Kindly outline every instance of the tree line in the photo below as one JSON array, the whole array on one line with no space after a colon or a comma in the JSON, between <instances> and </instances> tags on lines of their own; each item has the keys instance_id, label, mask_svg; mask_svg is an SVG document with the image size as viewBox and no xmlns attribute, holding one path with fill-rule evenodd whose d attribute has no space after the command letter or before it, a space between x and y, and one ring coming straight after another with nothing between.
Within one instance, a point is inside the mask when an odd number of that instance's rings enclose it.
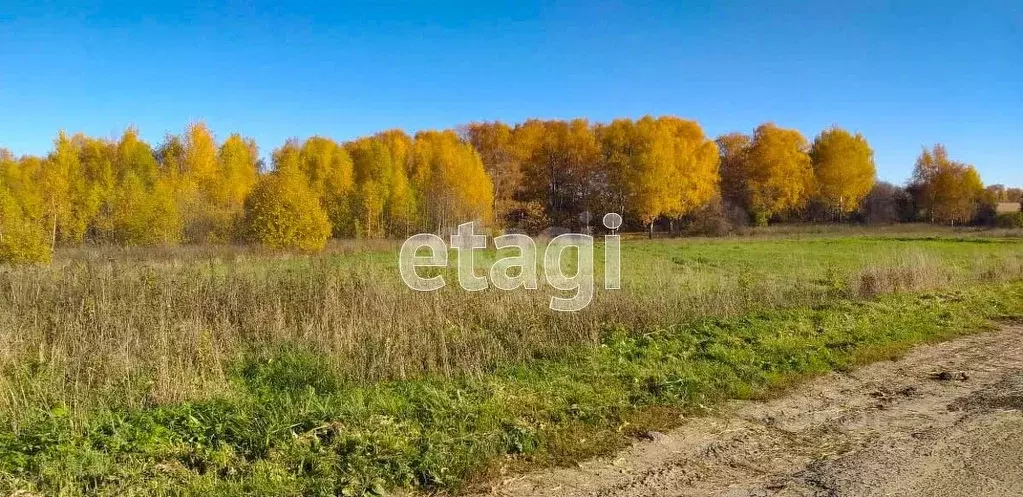
<instances>
[{"instance_id":1,"label":"tree line","mask_svg":"<svg viewBox=\"0 0 1023 497\"><path fill-rule=\"evenodd\" d=\"M23 262L47 260L55 247L87 243L131 245L246 242L307 251L320 250L329 238L405 237L420 231L442 232L470 219L493 229L536 233L551 229L587 230L603 212L621 212L629 229L717 232L736 226L794 220L894 222L919 220L953 224L983 221L995 202L1018 199L1021 191L997 186L985 189L975 168L950 159L943 146L922 150L910 183L905 188L877 182L872 148L863 136L832 126L810 141L798 131L766 122L750 134L732 133L713 139L694 121L668 116L598 123L576 120L531 120L513 125L497 122L472 123L457 130L423 131L412 136L398 129L342 143L321 136L289 140L272 152L266 165L254 140L234 134L219 142L204 123L189 124L181 135L169 135L155 148L139 138L138 129L128 128L117 140L59 133L46 157L16 156L0 148L0 260Z\"/></svg>"}]
</instances>

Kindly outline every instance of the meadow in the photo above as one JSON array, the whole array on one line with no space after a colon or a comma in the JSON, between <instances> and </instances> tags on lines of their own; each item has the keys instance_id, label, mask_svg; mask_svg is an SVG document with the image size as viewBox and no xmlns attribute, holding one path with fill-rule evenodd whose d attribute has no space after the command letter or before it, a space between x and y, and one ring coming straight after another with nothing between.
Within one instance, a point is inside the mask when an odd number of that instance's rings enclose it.
<instances>
[{"instance_id":1,"label":"meadow","mask_svg":"<svg viewBox=\"0 0 1023 497\"><path fill-rule=\"evenodd\" d=\"M397 273L397 242L335 242L319 256L285 255L244 247L217 246L156 249L98 247L60 250L50 266L0 266L0 492L73 495L156 494L380 495L397 489L459 492L496 475L539 465L565 464L618 448L645 430L668 428L726 398L760 398L814 374L897 356L913 345L986 329L1000 320L1023 318L1023 234L1017 232L901 227L889 229L771 229L729 238L627 239L622 244L622 290L604 291L598 264L595 300L581 313L556 313L547 308L552 290L464 292L454 284L431 294L405 289ZM500 255L489 250L476 261L483 268Z\"/></svg>"}]
</instances>

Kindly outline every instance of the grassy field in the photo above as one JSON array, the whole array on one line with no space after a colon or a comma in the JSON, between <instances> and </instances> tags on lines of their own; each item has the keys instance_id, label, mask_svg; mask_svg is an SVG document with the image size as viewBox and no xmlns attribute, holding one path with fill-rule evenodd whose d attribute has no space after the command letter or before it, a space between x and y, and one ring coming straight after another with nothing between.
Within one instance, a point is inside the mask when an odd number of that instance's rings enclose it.
<instances>
[{"instance_id":1,"label":"grassy field","mask_svg":"<svg viewBox=\"0 0 1023 497\"><path fill-rule=\"evenodd\" d=\"M598 292L591 306L578 313L552 313L546 306L552 290L467 293L454 286L427 295L406 290L397 275L395 243L339 243L319 257L282 256L229 247L152 250L81 249L62 252L52 267L0 267L0 491L48 494L164 494L373 495L396 489L458 490L495 474L533 465L562 464L618 448L642 430L666 428L724 398L758 398L810 375L897 355L912 345L988 328L995 320L1023 318L1023 239L1019 232L958 232L928 229L888 231L800 229L723 239L626 240L622 249L623 290ZM483 267L497 255L488 252L478 262Z\"/></svg>"}]
</instances>

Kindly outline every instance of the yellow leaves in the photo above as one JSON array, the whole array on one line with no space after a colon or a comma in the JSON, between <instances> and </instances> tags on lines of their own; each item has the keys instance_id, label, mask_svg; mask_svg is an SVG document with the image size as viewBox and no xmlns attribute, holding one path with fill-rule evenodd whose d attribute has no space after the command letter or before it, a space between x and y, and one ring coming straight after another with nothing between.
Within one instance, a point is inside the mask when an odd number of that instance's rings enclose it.
<instances>
[{"instance_id":1,"label":"yellow leaves","mask_svg":"<svg viewBox=\"0 0 1023 497\"><path fill-rule=\"evenodd\" d=\"M27 263L45 263L50 261L52 254L49 240L44 229L37 223L26 217L21 206L18 201L4 183L0 181L0 263L22 264Z\"/></svg>"},{"instance_id":2,"label":"yellow leaves","mask_svg":"<svg viewBox=\"0 0 1023 497\"><path fill-rule=\"evenodd\" d=\"M494 191L490 178L486 173L481 159L471 145L463 141L452 131L429 131L417 133L413 145L410 169L416 172L414 187L423 199L425 219L431 228L450 228L460 223L472 220L488 223L493 220Z\"/></svg>"},{"instance_id":3,"label":"yellow leaves","mask_svg":"<svg viewBox=\"0 0 1023 497\"><path fill-rule=\"evenodd\" d=\"M232 134L220 147L218 155L218 164L220 179L211 193L214 202L233 212L241 213L245 199L255 185L258 177L258 149L253 140L246 140L237 134Z\"/></svg>"},{"instance_id":4,"label":"yellow leaves","mask_svg":"<svg viewBox=\"0 0 1023 497\"><path fill-rule=\"evenodd\" d=\"M110 204L111 230L111 240L124 245L176 245L180 240L182 229L182 223L177 203L169 183L161 178L151 186L147 186L134 172L128 172L113 195Z\"/></svg>"},{"instance_id":5,"label":"yellow leaves","mask_svg":"<svg viewBox=\"0 0 1023 497\"><path fill-rule=\"evenodd\" d=\"M354 183L353 161L345 148L330 139L321 137L312 137L303 142L299 155L300 167L310 182L310 186L319 198L332 224L334 233L339 236L349 233L351 227L350 204Z\"/></svg>"},{"instance_id":6,"label":"yellow leaves","mask_svg":"<svg viewBox=\"0 0 1023 497\"><path fill-rule=\"evenodd\" d=\"M817 136L810 150L817 186L817 196L824 205L843 214L847 214L855 211L874 185L876 178L876 171L872 150L864 137L858 133L854 135L842 129L835 127L826 130Z\"/></svg>"},{"instance_id":7,"label":"yellow leaves","mask_svg":"<svg viewBox=\"0 0 1023 497\"><path fill-rule=\"evenodd\" d=\"M291 249L306 252L317 252L324 247L331 233L330 221L304 176L298 171L284 169L261 177L245 204L245 215L244 222L246 237L248 241L277 249Z\"/></svg>"},{"instance_id":8,"label":"yellow leaves","mask_svg":"<svg viewBox=\"0 0 1023 497\"><path fill-rule=\"evenodd\" d=\"M814 179L810 158L807 152L807 141L797 130L781 128L771 123L766 123L756 129L748 153L747 173L745 190L747 204L758 224L765 224L770 217L803 207L813 191Z\"/></svg>"},{"instance_id":9,"label":"yellow leaves","mask_svg":"<svg viewBox=\"0 0 1023 497\"><path fill-rule=\"evenodd\" d=\"M604 161L605 176L611 185L612 192L618 192L625 207L646 225L661 216L680 217L703 207L718 193L719 171L719 159L717 145L705 137L697 122L671 117L655 118L648 116L634 123L629 120L619 119L606 126L598 128Z\"/></svg>"},{"instance_id":10,"label":"yellow leaves","mask_svg":"<svg viewBox=\"0 0 1023 497\"><path fill-rule=\"evenodd\" d=\"M660 218L698 218L710 205L741 206L760 223L804 210L811 197L843 216L857 209L875 182L874 155L864 137L834 127L819 134L811 147L798 131L764 123L751 137L735 133L710 141L697 122L678 118L646 116L638 120L618 119L606 124L592 124L586 120L529 120L513 127L499 122L469 124L460 135L451 130L418 132L414 138L397 129L343 143L319 136L289 141L272 153L274 173L263 173L256 142L233 133L219 146L206 124L190 124L181 136L170 135L155 152L131 127L116 141L59 133L47 158L15 157L0 150L0 184L7 197L0 237L7 236L5 257L17 261L36 244L112 241L129 244L228 242L242 238L275 247L315 250L330 236L402 237L418 231L443 231L466 221L492 222L496 214L502 227L541 231L552 226L581 230L602 213L614 211L651 226ZM921 153L914 176L916 203L933 221L966 222L973 219L984 188L974 168L950 160L941 145Z\"/></svg>"},{"instance_id":11,"label":"yellow leaves","mask_svg":"<svg viewBox=\"0 0 1023 497\"><path fill-rule=\"evenodd\" d=\"M949 159L946 149L939 143L930 150L924 149L918 158L914 172L914 186L917 204L933 222L952 223L968 223L975 216L985 192L979 175L974 167L966 164Z\"/></svg>"},{"instance_id":12,"label":"yellow leaves","mask_svg":"<svg viewBox=\"0 0 1023 497\"><path fill-rule=\"evenodd\" d=\"M218 183L217 149L213 135L205 123L197 122L191 124L186 128L184 138L184 166L188 176L202 193L213 195Z\"/></svg>"}]
</instances>

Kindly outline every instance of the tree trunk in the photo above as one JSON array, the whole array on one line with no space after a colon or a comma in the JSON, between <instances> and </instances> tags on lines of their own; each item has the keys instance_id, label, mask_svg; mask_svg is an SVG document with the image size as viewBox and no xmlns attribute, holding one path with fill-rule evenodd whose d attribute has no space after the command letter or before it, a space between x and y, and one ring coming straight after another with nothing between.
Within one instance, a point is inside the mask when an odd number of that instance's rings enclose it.
<instances>
[{"instance_id":1,"label":"tree trunk","mask_svg":"<svg viewBox=\"0 0 1023 497\"><path fill-rule=\"evenodd\" d=\"M55 248L57 239L57 216L54 212L53 219L52 227L51 244L51 252L55 252Z\"/></svg>"},{"instance_id":2,"label":"tree trunk","mask_svg":"<svg viewBox=\"0 0 1023 497\"><path fill-rule=\"evenodd\" d=\"M652 239L653 237L654 223L652 220L649 224L649 228L648 239Z\"/></svg>"}]
</instances>

